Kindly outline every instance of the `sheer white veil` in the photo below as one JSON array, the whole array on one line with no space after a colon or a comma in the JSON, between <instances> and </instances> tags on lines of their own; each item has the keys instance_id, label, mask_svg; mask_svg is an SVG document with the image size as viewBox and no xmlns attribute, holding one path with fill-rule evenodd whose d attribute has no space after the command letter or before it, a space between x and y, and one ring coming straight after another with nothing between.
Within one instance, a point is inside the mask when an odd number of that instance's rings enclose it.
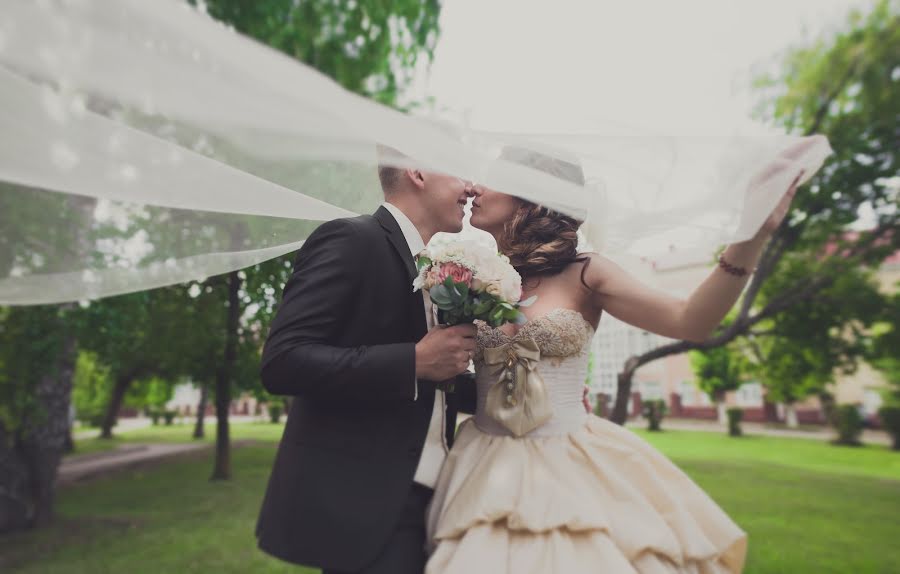
<instances>
[{"instance_id":1,"label":"sheer white veil","mask_svg":"<svg viewBox=\"0 0 900 574\"><path fill-rule=\"evenodd\" d=\"M177 0L57 1L9 0L0 29L0 304L42 304L101 297L201 278L241 268L296 250L320 221L373 211L382 199L375 168L377 143L396 148L418 165L467 178L586 220L586 236L611 251L650 255L673 246L708 249L752 236L799 172L808 180L831 151L824 137L801 138L778 133L656 134L596 122L501 134L462 130L458 138L428 119L403 114L353 94L303 64L243 36ZM583 168L584 181L577 182L497 155L504 146L554 150Z\"/></svg>"}]
</instances>

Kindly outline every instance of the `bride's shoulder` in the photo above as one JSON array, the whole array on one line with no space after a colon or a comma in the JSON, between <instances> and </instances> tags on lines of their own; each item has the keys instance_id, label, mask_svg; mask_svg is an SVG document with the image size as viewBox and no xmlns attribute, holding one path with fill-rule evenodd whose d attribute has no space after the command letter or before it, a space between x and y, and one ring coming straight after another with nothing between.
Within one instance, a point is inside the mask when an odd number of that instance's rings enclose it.
<instances>
[{"instance_id":1,"label":"bride's shoulder","mask_svg":"<svg viewBox=\"0 0 900 574\"><path fill-rule=\"evenodd\" d=\"M576 282L589 289L595 291L600 289L607 278L616 273L617 266L608 258L596 252L583 252L577 254L576 260L567 268L566 272L572 282Z\"/></svg>"}]
</instances>

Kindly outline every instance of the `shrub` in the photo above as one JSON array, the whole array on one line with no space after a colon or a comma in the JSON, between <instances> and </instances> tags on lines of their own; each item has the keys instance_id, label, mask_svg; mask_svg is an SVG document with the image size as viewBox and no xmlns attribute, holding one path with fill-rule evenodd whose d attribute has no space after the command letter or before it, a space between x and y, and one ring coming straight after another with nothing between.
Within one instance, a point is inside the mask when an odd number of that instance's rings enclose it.
<instances>
[{"instance_id":1,"label":"shrub","mask_svg":"<svg viewBox=\"0 0 900 574\"><path fill-rule=\"evenodd\" d=\"M665 403L662 399L655 399L653 400L644 401L642 405L642 413L648 422L648 430L653 431L661 431L661 422L667 411L667 407Z\"/></svg>"},{"instance_id":2,"label":"shrub","mask_svg":"<svg viewBox=\"0 0 900 574\"><path fill-rule=\"evenodd\" d=\"M862 432L864 423L863 419L858 409L855 405L839 405L835 411L836 429L838 433L837 439L833 441L834 444L852 446L857 446L861 444L859 437Z\"/></svg>"},{"instance_id":3,"label":"shrub","mask_svg":"<svg viewBox=\"0 0 900 574\"><path fill-rule=\"evenodd\" d=\"M900 450L900 405L882 406L878 411L879 419L883 427L891 436L893 440L892 448L895 450Z\"/></svg>"},{"instance_id":4,"label":"shrub","mask_svg":"<svg viewBox=\"0 0 900 574\"><path fill-rule=\"evenodd\" d=\"M275 404L268 406L268 411L270 419L273 424L276 424L280 422L282 411L282 406Z\"/></svg>"}]
</instances>

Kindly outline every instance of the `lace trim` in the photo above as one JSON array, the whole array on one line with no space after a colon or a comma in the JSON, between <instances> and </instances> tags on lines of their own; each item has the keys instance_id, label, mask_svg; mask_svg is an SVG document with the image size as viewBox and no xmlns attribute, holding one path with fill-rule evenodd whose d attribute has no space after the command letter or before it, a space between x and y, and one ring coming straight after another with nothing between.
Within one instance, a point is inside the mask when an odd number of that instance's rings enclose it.
<instances>
[{"instance_id":1,"label":"lace trim","mask_svg":"<svg viewBox=\"0 0 900 574\"><path fill-rule=\"evenodd\" d=\"M547 313L527 322L512 336L481 321L476 322L477 328L476 342L477 346L475 360L481 360L483 356L483 349L498 347L525 337L530 337L537 343L544 357L568 357L582 354L593 336L594 329L577 310L557 308Z\"/></svg>"}]
</instances>

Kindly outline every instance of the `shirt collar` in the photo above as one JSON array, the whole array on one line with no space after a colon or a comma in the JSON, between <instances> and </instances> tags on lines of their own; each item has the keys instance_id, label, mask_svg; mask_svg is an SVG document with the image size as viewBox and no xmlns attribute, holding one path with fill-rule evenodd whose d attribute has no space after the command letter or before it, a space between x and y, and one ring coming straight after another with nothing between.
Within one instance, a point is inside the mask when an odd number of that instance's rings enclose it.
<instances>
[{"instance_id":1,"label":"shirt collar","mask_svg":"<svg viewBox=\"0 0 900 574\"><path fill-rule=\"evenodd\" d=\"M388 210L397 222L400 228L406 242L413 256L417 256L426 247L420 233L408 217L396 206L388 202L385 202L381 205Z\"/></svg>"}]
</instances>

